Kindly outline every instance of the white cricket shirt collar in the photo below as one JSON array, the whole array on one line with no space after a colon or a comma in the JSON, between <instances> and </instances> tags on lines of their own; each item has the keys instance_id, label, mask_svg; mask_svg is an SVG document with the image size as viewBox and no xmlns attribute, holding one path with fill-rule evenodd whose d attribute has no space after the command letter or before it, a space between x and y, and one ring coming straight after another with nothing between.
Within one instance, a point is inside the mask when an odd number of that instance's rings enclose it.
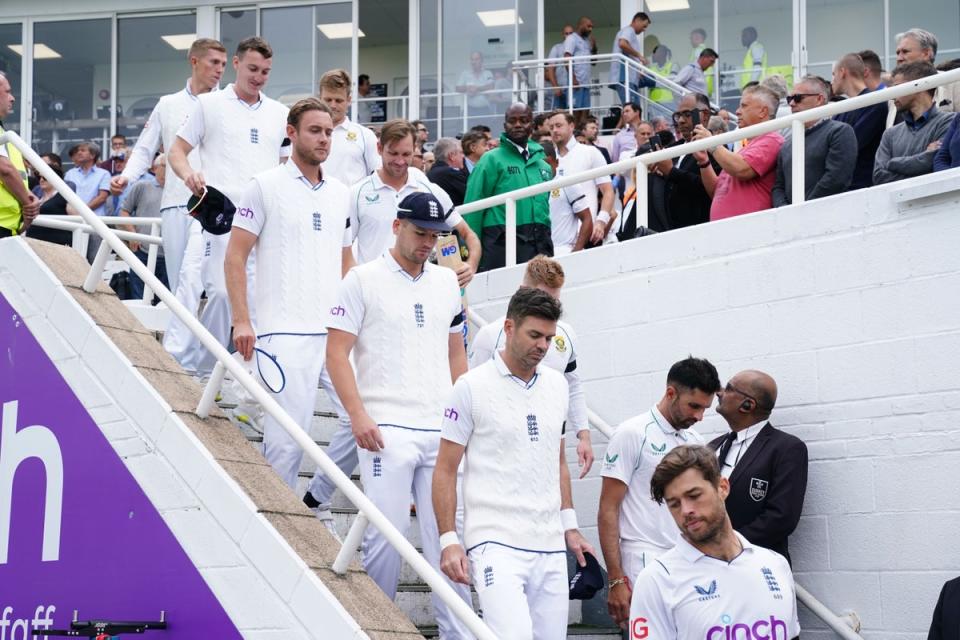
<instances>
[{"instance_id":1,"label":"white cricket shirt collar","mask_svg":"<svg viewBox=\"0 0 960 640\"><path fill-rule=\"evenodd\" d=\"M538 364L532 377L529 382L522 379L512 374L502 357L500 351L495 351L493 360L499 374L504 377L508 377L518 384L526 389L531 389L539 377L542 364Z\"/></svg>"},{"instance_id":2,"label":"white cricket shirt collar","mask_svg":"<svg viewBox=\"0 0 960 640\"><path fill-rule=\"evenodd\" d=\"M320 168L319 173L320 181L315 185L305 176L298 165L290 158L283 164L289 176L299 181L311 190L316 191L320 189L324 184L325 181L322 172L322 167Z\"/></svg>"},{"instance_id":3,"label":"white cricket shirt collar","mask_svg":"<svg viewBox=\"0 0 960 640\"><path fill-rule=\"evenodd\" d=\"M708 558L718 560L720 559L708 555L702 552L681 536L677 544L677 549L683 558L692 564L703 558ZM754 546L749 541L738 532L734 531L734 535L738 538L742 546L742 552L736 557L729 562L731 563L743 554L747 552L754 553Z\"/></svg>"}]
</instances>

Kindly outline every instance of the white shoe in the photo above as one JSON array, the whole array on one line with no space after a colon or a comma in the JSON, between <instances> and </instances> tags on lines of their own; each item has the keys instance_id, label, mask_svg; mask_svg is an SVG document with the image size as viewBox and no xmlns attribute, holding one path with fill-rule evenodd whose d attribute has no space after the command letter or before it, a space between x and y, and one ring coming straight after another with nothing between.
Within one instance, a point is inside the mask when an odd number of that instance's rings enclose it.
<instances>
[{"instance_id":1,"label":"white shoe","mask_svg":"<svg viewBox=\"0 0 960 640\"><path fill-rule=\"evenodd\" d=\"M329 504L322 504L317 507L311 508L311 510L314 514L323 524L335 539L342 544L342 541L336 528L334 519Z\"/></svg>"},{"instance_id":2,"label":"white shoe","mask_svg":"<svg viewBox=\"0 0 960 640\"><path fill-rule=\"evenodd\" d=\"M260 405L249 405L244 403L239 405L232 410L233 419L249 427L259 435L264 435L263 422L266 414Z\"/></svg>"}]
</instances>

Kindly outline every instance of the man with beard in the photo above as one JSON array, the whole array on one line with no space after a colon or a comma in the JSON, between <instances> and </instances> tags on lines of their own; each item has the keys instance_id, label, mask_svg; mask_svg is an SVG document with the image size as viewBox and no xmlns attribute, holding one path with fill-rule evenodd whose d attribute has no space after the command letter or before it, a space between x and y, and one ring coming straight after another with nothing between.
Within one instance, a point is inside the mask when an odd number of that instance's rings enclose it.
<instances>
[{"instance_id":1,"label":"man with beard","mask_svg":"<svg viewBox=\"0 0 960 640\"><path fill-rule=\"evenodd\" d=\"M533 129L533 116L530 106L519 102L511 105L506 111L503 132L500 137L501 144L483 155L469 176L465 199L467 203L551 180L553 175L551 168L545 161L542 146L528 139ZM517 263L523 263L539 254L553 256L553 247L551 237L548 193L542 193L516 202ZM481 240L482 251L479 272L505 266L506 249L505 204L466 214L464 218Z\"/></svg>"},{"instance_id":2,"label":"man with beard","mask_svg":"<svg viewBox=\"0 0 960 640\"><path fill-rule=\"evenodd\" d=\"M568 407L568 385L562 373L540 364L555 338L562 305L555 297L538 289L522 287L511 297L503 327L505 339L504 349L462 376L455 384L445 409L433 485L433 499L442 550L441 568L448 577L463 585L475 584L485 620L496 637L515 640L553 640L566 637L569 600L565 548L574 553L581 568L587 564L583 553L593 551L578 529L563 444L563 427ZM464 456L462 492L464 515L462 544L455 526L458 469Z\"/></svg>"},{"instance_id":3,"label":"man with beard","mask_svg":"<svg viewBox=\"0 0 960 640\"><path fill-rule=\"evenodd\" d=\"M621 424L609 442L602 467L603 480L598 517L598 533L609 577L608 610L618 624L625 626L628 620L633 582L641 571L676 544L678 536L667 509L650 499L648 486L656 465L671 449L684 444L703 444L703 437L689 427L700 421L720 387L717 371L709 361L691 356L674 364L668 372L666 390L662 398L652 409Z\"/></svg>"},{"instance_id":4,"label":"man with beard","mask_svg":"<svg viewBox=\"0 0 960 640\"><path fill-rule=\"evenodd\" d=\"M793 576L787 561L776 552L754 545L733 529L724 507L724 500L729 492L729 483L721 474L713 451L703 446L681 446L668 453L657 467L650 481L650 493L657 505L665 503L682 535L677 544L637 576L630 608L630 638L684 639L691 638L797 638L800 633Z\"/></svg>"}]
</instances>

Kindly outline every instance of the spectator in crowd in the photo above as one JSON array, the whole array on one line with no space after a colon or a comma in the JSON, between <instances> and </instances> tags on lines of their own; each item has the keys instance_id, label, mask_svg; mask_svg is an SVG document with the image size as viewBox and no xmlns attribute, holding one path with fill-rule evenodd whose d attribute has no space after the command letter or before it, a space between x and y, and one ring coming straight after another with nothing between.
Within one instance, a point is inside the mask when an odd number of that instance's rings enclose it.
<instances>
[{"instance_id":1,"label":"spectator in crowd","mask_svg":"<svg viewBox=\"0 0 960 640\"><path fill-rule=\"evenodd\" d=\"M675 74L675 65L672 59L672 51L665 44L661 43L654 47L649 65L650 69L659 75L668 78L673 78ZM674 100L674 96L673 92L666 88L659 86L655 86L650 90L649 99L657 103L664 105L671 105Z\"/></svg>"},{"instance_id":2,"label":"spectator in crowd","mask_svg":"<svg viewBox=\"0 0 960 640\"><path fill-rule=\"evenodd\" d=\"M714 135L718 135L728 132L727 124L720 115L711 115L708 122L707 129Z\"/></svg>"},{"instance_id":3,"label":"spectator in crowd","mask_svg":"<svg viewBox=\"0 0 960 640\"><path fill-rule=\"evenodd\" d=\"M779 74L773 74L765 77L760 84L774 92L778 98L778 106L775 117L779 118L787 116L791 114L791 109L786 100L788 89L785 78Z\"/></svg>"},{"instance_id":4,"label":"spectator in crowd","mask_svg":"<svg viewBox=\"0 0 960 640\"><path fill-rule=\"evenodd\" d=\"M659 133L665 131L671 131L671 123L669 119L663 116L656 116L651 118L650 122L653 127L655 133Z\"/></svg>"},{"instance_id":5,"label":"spectator in crowd","mask_svg":"<svg viewBox=\"0 0 960 640\"><path fill-rule=\"evenodd\" d=\"M119 175L125 167L127 159L129 155L125 136L118 134L111 137L110 141L111 145L110 157L97 165L97 166L109 172L111 176Z\"/></svg>"},{"instance_id":6,"label":"spectator in crowd","mask_svg":"<svg viewBox=\"0 0 960 640\"><path fill-rule=\"evenodd\" d=\"M619 54L644 65L648 64L648 59L641 53L643 48L640 39L640 34L646 30L652 22L645 12L637 12L630 23L619 30L615 36L612 49L613 56ZM619 94L621 104L639 101L640 97L638 92L639 88L656 86L653 80L639 74L622 61L614 58L611 63L609 81L611 87Z\"/></svg>"},{"instance_id":7,"label":"spectator in crowd","mask_svg":"<svg viewBox=\"0 0 960 640\"><path fill-rule=\"evenodd\" d=\"M728 433L711 441L710 447L716 451L721 475L729 480L729 493L726 499L726 509L734 529L754 544L770 549L782 555L790 562L787 539L799 523L807 485L808 459L807 447L799 438L773 427L769 420L777 399L777 385L772 377L762 371L746 370L734 375L718 394L717 413L722 416L730 428Z\"/></svg>"},{"instance_id":8,"label":"spectator in crowd","mask_svg":"<svg viewBox=\"0 0 960 640\"><path fill-rule=\"evenodd\" d=\"M657 404L648 411L629 419L618 426L608 444L601 472L603 477L597 520L600 543L608 573L608 610L616 623L625 627L630 609L631 594L638 575L677 543L680 534L672 523L668 508L651 499L650 482L660 460L675 447L685 444L703 444L703 437L691 427L702 419L721 385L715 367L706 359L689 357L672 365L667 376L665 392Z\"/></svg>"},{"instance_id":9,"label":"spectator in crowd","mask_svg":"<svg viewBox=\"0 0 960 640\"><path fill-rule=\"evenodd\" d=\"M376 136L366 127L351 121L348 114L352 99L351 94L351 80L349 74L344 69L334 69L324 73L319 80L319 97L330 109L333 116L334 131L330 144L329 153L323 165L325 175L335 177L349 187L370 174L380 166Z\"/></svg>"},{"instance_id":10,"label":"spectator in crowd","mask_svg":"<svg viewBox=\"0 0 960 640\"><path fill-rule=\"evenodd\" d=\"M934 64L938 48L938 39L934 34L926 30L918 28L913 28L903 33L897 34L896 62L898 66L907 62L925 61ZM960 83L938 86L934 95L933 103L939 110L950 112L960 110L960 106L955 107L949 99L949 95L960 91L956 86ZM888 127L893 125L894 121L888 118Z\"/></svg>"},{"instance_id":11,"label":"spectator in crowd","mask_svg":"<svg viewBox=\"0 0 960 640\"><path fill-rule=\"evenodd\" d=\"M691 48L691 52L688 61L692 63L697 61L700 55L707 47L705 43L707 36L705 29L699 27L692 30L689 37Z\"/></svg>"},{"instance_id":12,"label":"spectator in crowd","mask_svg":"<svg viewBox=\"0 0 960 640\"><path fill-rule=\"evenodd\" d=\"M705 152L699 152L663 161L650 167L651 173L661 176L667 181L668 189L666 204L671 228L678 228L709 222L711 199L704 186L702 172L709 167L714 173L719 173L721 169L719 163ZM702 123L710 119L711 109L709 99L705 94L688 94L682 98L674 115L675 126L681 138L676 144L683 144L692 141L696 122Z\"/></svg>"},{"instance_id":13,"label":"spectator in crowd","mask_svg":"<svg viewBox=\"0 0 960 640\"><path fill-rule=\"evenodd\" d=\"M554 248L554 255L558 256L581 250L585 247L592 233L593 221L582 186L578 184L553 189L549 195L551 226L551 235ZM551 140L542 144L547 163L553 168L555 175L558 170L558 159L555 146Z\"/></svg>"},{"instance_id":14,"label":"spectator in crowd","mask_svg":"<svg viewBox=\"0 0 960 640\"><path fill-rule=\"evenodd\" d=\"M587 170L605 166L606 162L597 148L578 143L574 137L573 117L567 111L555 111L550 118L551 133L559 158L559 175L573 175ZM582 184L593 220L593 230L591 236L591 242L593 246L601 244L612 229L617 214L614 208L615 196L609 175L604 175ZM604 195L598 204L598 190Z\"/></svg>"},{"instance_id":15,"label":"spectator in crowd","mask_svg":"<svg viewBox=\"0 0 960 640\"><path fill-rule=\"evenodd\" d=\"M806 201L845 192L851 182L856 161L857 149L856 136L851 126L841 121L826 118L816 121L805 122L804 163L804 191ZM825 80L815 76L807 76L795 85L794 93L787 97L793 112L797 113L825 105L829 102L830 89ZM776 174L772 195L774 207L780 207L792 203L792 136L786 139L778 155Z\"/></svg>"},{"instance_id":16,"label":"spectator in crowd","mask_svg":"<svg viewBox=\"0 0 960 640\"><path fill-rule=\"evenodd\" d=\"M89 140L77 144L71 147L68 154L74 164L73 168L66 172L65 179L74 183L78 195L96 215L101 216L106 215L105 203L109 196L110 182L111 175L105 170L95 166L100 153L99 146ZM92 264L102 239L97 235L90 233L88 243L86 258Z\"/></svg>"},{"instance_id":17,"label":"spectator in crowd","mask_svg":"<svg viewBox=\"0 0 960 640\"><path fill-rule=\"evenodd\" d=\"M758 82L765 76L767 64L767 55L764 46L759 42L757 29L752 26L746 26L741 33L741 43L746 49L742 65L743 72L740 77L740 87L745 89L750 82Z\"/></svg>"},{"instance_id":18,"label":"spectator in crowd","mask_svg":"<svg viewBox=\"0 0 960 640\"><path fill-rule=\"evenodd\" d=\"M425 123L419 119L411 122L415 129L416 135L415 143L422 146L428 142L429 136L429 131Z\"/></svg>"},{"instance_id":19,"label":"spectator in crowd","mask_svg":"<svg viewBox=\"0 0 960 640\"><path fill-rule=\"evenodd\" d=\"M415 143L410 166L419 171L424 172L424 153L423 146Z\"/></svg>"},{"instance_id":20,"label":"spectator in crowd","mask_svg":"<svg viewBox=\"0 0 960 640\"><path fill-rule=\"evenodd\" d=\"M677 545L637 578L630 608L631 637L668 638L708 638L722 636L752 638L798 638L800 633L794 580L788 562L776 552L756 545L734 530L723 503L731 490L727 480L720 475L714 453L705 446L681 446L668 453L656 468L650 483L650 494L657 503L666 505L682 535Z\"/></svg>"},{"instance_id":21,"label":"spectator in crowd","mask_svg":"<svg viewBox=\"0 0 960 640\"><path fill-rule=\"evenodd\" d=\"M119 215L123 217L160 217L161 202L165 181L166 159L161 152L154 160L149 176L137 181L130 185L120 207ZM164 248L160 246L157 251L154 275L168 288ZM144 291L144 282L136 273L130 270L130 291L134 300L142 299ZM147 264L148 248L131 239L127 244L142 263ZM125 225L125 230L133 232L143 231L132 225Z\"/></svg>"},{"instance_id":22,"label":"spectator in crowd","mask_svg":"<svg viewBox=\"0 0 960 640\"><path fill-rule=\"evenodd\" d=\"M34 193L39 199L39 215L77 215L76 211L45 177L40 174L38 188L39 194ZM32 225L25 234L29 237L48 242L68 246L72 245L73 231L48 228ZM64 174L60 157L56 154L48 153L40 156L50 168L58 177L63 178ZM70 189L74 189L75 185L71 182L66 184Z\"/></svg>"},{"instance_id":23,"label":"spectator in crowd","mask_svg":"<svg viewBox=\"0 0 960 640\"><path fill-rule=\"evenodd\" d=\"M470 68L465 70L461 73L456 85L456 91L467 94L467 111L468 117L488 115L492 113L491 103L488 95L482 93L492 90L495 84L493 74L484 67L483 55L478 51L473 51L470 56Z\"/></svg>"},{"instance_id":24,"label":"spectator in crowd","mask_svg":"<svg viewBox=\"0 0 960 640\"><path fill-rule=\"evenodd\" d=\"M626 158L632 156L635 151L637 146L636 137L636 131L638 126L641 122L641 109L638 103L631 102L623 105L622 116L623 127L613 136L611 157L612 161L616 162Z\"/></svg>"},{"instance_id":25,"label":"spectator in crowd","mask_svg":"<svg viewBox=\"0 0 960 640\"><path fill-rule=\"evenodd\" d=\"M650 140L657 138L652 125L644 121L640 121L636 128L634 138L634 145L635 147L633 155L638 155L650 152L653 148Z\"/></svg>"},{"instance_id":26,"label":"spectator in crowd","mask_svg":"<svg viewBox=\"0 0 960 640\"><path fill-rule=\"evenodd\" d=\"M960 640L960 577L947 581L942 588L933 615L928 635L928 640Z\"/></svg>"},{"instance_id":27,"label":"spectator in crowd","mask_svg":"<svg viewBox=\"0 0 960 640\"><path fill-rule=\"evenodd\" d=\"M934 157L934 171L940 171L956 167L960 167L960 113L954 115L950 126L941 142L941 146L937 151Z\"/></svg>"},{"instance_id":28,"label":"spectator in crowd","mask_svg":"<svg viewBox=\"0 0 960 640\"><path fill-rule=\"evenodd\" d=\"M870 49L866 49L857 53L864 65L863 78L865 85L870 91L874 91L886 88L886 86L882 79L883 70L881 61L878 54Z\"/></svg>"},{"instance_id":29,"label":"spectator in crowd","mask_svg":"<svg viewBox=\"0 0 960 640\"><path fill-rule=\"evenodd\" d=\"M427 174L428 179L447 193L454 206L462 205L466 193L467 175L464 169L464 155L460 142L454 138L444 137L437 140L434 147L434 153L436 160L433 167Z\"/></svg>"},{"instance_id":30,"label":"spectator in crowd","mask_svg":"<svg viewBox=\"0 0 960 640\"><path fill-rule=\"evenodd\" d=\"M775 177L777 155L783 143L783 137L775 131L753 138L735 154L721 145L712 150L713 157L723 170L718 177L712 165L706 166L701 173L706 191L713 196L710 214L711 221L768 209L773 205L771 193ZM752 86L743 91L737 115L741 127L747 127L767 121L774 117L778 103L777 96L771 90L761 86ZM694 139L698 140L710 137L710 132L700 124L695 130Z\"/></svg>"},{"instance_id":31,"label":"spectator in crowd","mask_svg":"<svg viewBox=\"0 0 960 640\"><path fill-rule=\"evenodd\" d=\"M590 104L591 64L588 60L574 61L572 65L573 73L573 106L579 123L587 116ZM577 23L576 31L566 38L564 42L564 57L571 57L578 58L591 55L592 51L590 40L593 28L593 22L588 16L582 16Z\"/></svg>"},{"instance_id":32,"label":"spectator in crowd","mask_svg":"<svg viewBox=\"0 0 960 640\"><path fill-rule=\"evenodd\" d=\"M549 112L542 112L534 115L533 126L533 131L531 135L532 139L537 139L543 135L549 135L549 128L547 125L547 119L549 116Z\"/></svg>"},{"instance_id":33,"label":"spectator in crowd","mask_svg":"<svg viewBox=\"0 0 960 640\"><path fill-rule=\"evenodd\" d=\"M960 112L960 81L941 86L943 91L942 96L942 101L938 105L941 110L950 110L954 112ZM937 70L942 73L948 71L960 68L960 58L956 58L936 65Z\"/></svg>"},{"instance_id":34,"label":"spectator in crowd","mask_svg":"<svg viewBox=\"0 0 960 640\"><path fill-rule=\"evenodd\" d=\"M536 143L529 140L533 125L533 115L529 106L518 102L507 108L499 147L483 155L468 178L465 202L471 202L524 187L548 181L552 178L552 170L544 159L542 148ZM538 254L553 255L553 249L550 234L550 218L547 193L516 201L517 262L522 264ZM479 270L483 271L504 266L506 259L505 205L500 205L466 215L466 221L481 240L482 254Z\"/></svg>"},{"instance_id":35,"label":"spectator in crowd","mask_svg":"<svg viewBox=\"0 0 960 640\"><path fill-rule=\"evenodd\" d=\"M435 164L436 160L435 152L428 150L424 150L422 154L423 164L423 169L424 173L429 172Z\"/></svg>"},{"instance_id":36,"label":"spectator in crowd","mask_svg":"<svg viewBox=\"0 0 960 640\"><path fill-rule=\"evenodd\" d=\"M504 323L505 349L457 379L445 410L433 484L433 499L442 551L441 567L448 577L464 585L475 584L486 623L496 638L563 638L567 632L569 589L565 549L574 554L580 567L586 566L585 553L594 553L577 526L563 441L563 424L568 412L568 385L561 373L540 364L556 332L562 306L551 294L523 286L510 298ZM458 468L463 468L462 494L464 515L462 544L456 528ZM503 508L508 495L510 508Z\"/></svg>"},{"instance_id":37,"label":"spectator in crowd","mask_svg":"<svg viewBox=\"0 0 960 640\"><path fill-rule=\"evenodd\" d=\"M586 144L599 150L603 156L606 163L609 164L611 161L610 152L602 145L598 145L597 142L599 135L599 122L595 116L589 115L586 119L583 129L585 145Z\"/></svg>"},{"instance_id":38,"label":"spectator in crowd","mask_svg":"<svg viewBox=\"0 0 960 640\"><path fill-rule=\"evenodd\" d=\"M567 109L568 70L566 65L562 63L554 63L545 67L544 74L547 88L552 87L552 91L547 91L545 97L545 108L549 111L553 109ZM564 58L564 44L567 38L574 33L573 26L568 24L563 27L560 42L553 45L548 54L549 59Z\"/></svg>"},{"instance_id":39,"label":"spectator in crowd","mask_svg":"<svg viewBox=\"0 0 960 640\"><path fill-rule=\"evenodd\" d=\"M711 68L718 58L718 54L712 48L704 48L698 57L696 61L689 63L680 70L674 80L677 84L686 88L695 93L706 94L708 90L707 85L706 71Z\"/></svg>"},{"instance_id":40,"label":"spectator in crowd","mask_svg":"<svg viewBox=\"0 0 960 640\"><path fill-rule=\"evenodd\" d=\"M372 118L371 106L371 102L362 99L369 97L370 89L370 82L369 75L365 74L359 74L357 81L357 90L358 94L357 111L357 122L365 125L371 122Z\"/></svg>"},{"instance_id":41,"label":"spectator in crowd","mask_svg":"<svg viewBox=\"0 0 960 640\"><path fill-rule=\"evenodd\" d=\"M877 150L886 125L888 106L884 103L879 103L835 115L834 120L846 123L852 126L857 139L857 158L850 189L857 189L869 187L873 185L873 166ZM844 56L836 62L833 69L832 90L834 94L842 94L850 98L866 94L871 91L866 84L865 77L866 67L862 58L857 54L852 53Z\"/></svg>"},{"instance_id":42,"label":"spectator in crowd","mask_svg":"<svg viewBox=\"0 0 960 640\"><path fill-rule=\"evenodd\" d=\"M33 221L40 212L40 199L28 189L26 166L21 154L11 144L0 146L0 238L17 235L28 230ZM1 121L12 113L15 100L9 80L4 73L0 72L0 134L5 130Z\"/></svg>"},{"instance_id":43,"label":"spectator in crowd","mask_svg":"<svg viewBox=\"0 0 960 640\"><path fill-rule=\"evenodd\" d=\"M463 135L460 141L461 147L464 157L464 166L465 172L468 176L472 172L482 156L488 151L487 136L481 132L477 131L470 131Z\"/></svg>"},{"instance_id":44,"label":"spectator in crowd","mask_svg":"<svg viewBox=\"0 0 960 640\"><path fill-rule=\"evenodd\" d=\"M881 184L929 173L933 170L934 155L941 146L941 141L951 124L953 114L938 110L933 102L935 91L929 90L894 99L898 111L903 113L903 121L884 132L876 156L873 176L874 184ZM893 85L916 80L936 74L936 69L929 61L901 63L893 72Z\"/></svg>"}]
</instances>

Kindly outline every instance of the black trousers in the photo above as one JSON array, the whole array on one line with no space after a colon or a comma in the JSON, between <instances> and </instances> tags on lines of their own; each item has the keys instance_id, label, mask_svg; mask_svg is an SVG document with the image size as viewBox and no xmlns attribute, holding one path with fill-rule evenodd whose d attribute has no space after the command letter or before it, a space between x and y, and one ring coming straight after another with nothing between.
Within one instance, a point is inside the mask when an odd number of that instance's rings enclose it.
<instances>
[{"instance_id":1,"label":"black trousers","mask_svg":"<svg viewBox=\"0 0 960 640\"><path fill-rule=\"evenodd\" d=\"M9 229L4 227L0 227L0 238L11 237L13 236L13 231Z\"/></svg>"},{"instance_id":2,"label":"black trousers","mask_svg":"<svg viewBox=\"0 0 960 640\"><path fill-rule=\"evenodd\" d=\"M524 263L538 255L553 256L553 245L549 229L538 225L530 225L518 230L516 252L518 264ZM506 233L503 227L485 227L482 231L481 238L482 254L478 269L479 273L506 266Z\"/></svg>"}]
</instances>

